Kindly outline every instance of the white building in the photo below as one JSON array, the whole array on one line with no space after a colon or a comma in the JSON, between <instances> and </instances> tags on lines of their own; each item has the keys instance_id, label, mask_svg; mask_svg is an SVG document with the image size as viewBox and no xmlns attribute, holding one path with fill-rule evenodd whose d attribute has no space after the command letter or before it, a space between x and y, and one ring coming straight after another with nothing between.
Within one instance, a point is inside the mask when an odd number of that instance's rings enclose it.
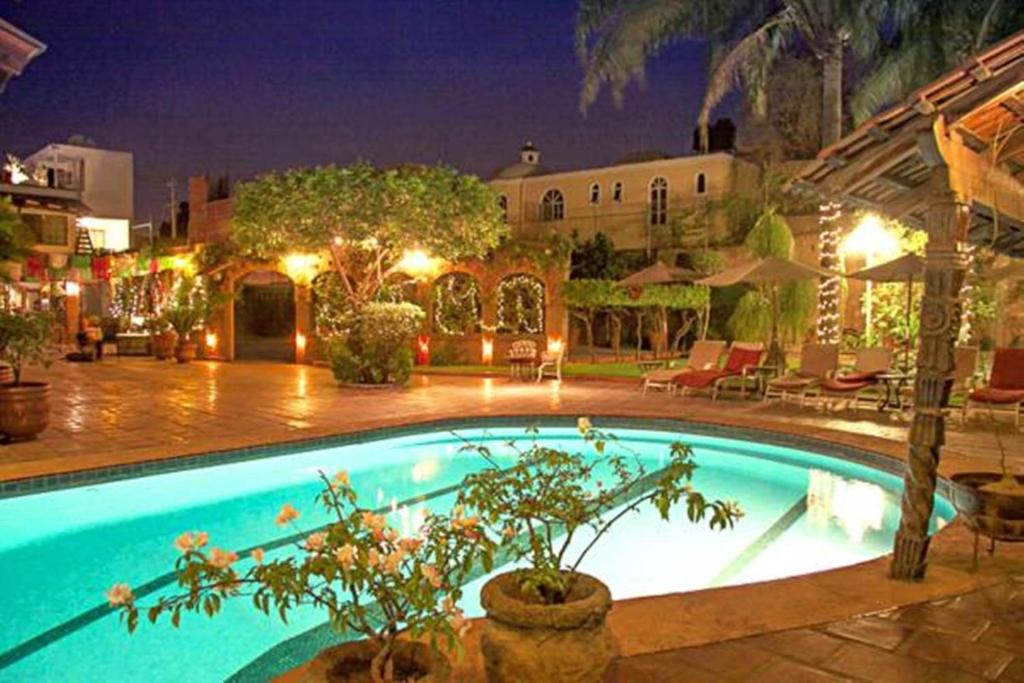
<instances>
[{"instance_id":1,"label":"white building","mask_svg":"<svg viewBox=\"0 0 1024 683\"><path fill-rule=\"evenodd\" d=\"M76 142L50 144L27 158L26 164L45 171L47 186L78 190L86 213L77 219L78 227L87 229L94 248L112 251L123 251L129 248L130 223L133 217L133 156L131 152L104 149Z\"/></svg>"}]
</instances>

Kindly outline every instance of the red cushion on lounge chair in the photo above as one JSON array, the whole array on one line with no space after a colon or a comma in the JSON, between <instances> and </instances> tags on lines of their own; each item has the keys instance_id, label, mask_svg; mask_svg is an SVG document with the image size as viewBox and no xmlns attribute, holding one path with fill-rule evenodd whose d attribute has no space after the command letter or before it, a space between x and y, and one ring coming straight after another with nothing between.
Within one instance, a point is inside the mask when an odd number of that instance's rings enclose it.
<instances>
[{"instance_id":1,"label":"red cushion on lounge chair","mask_svg":"<svg viewBox=\"0 0 1024 683\"><path fill-rule=\"evenodd\" d=\"M827 379L821 385L824 390L834 392L848 392L852 393L874 385L875 381L869 381L849 382L836 379Z\"/></svg>"},{"instance_id":2,"label":"red cushion on lounge chair","mask_svg":"<svg viewBox=\"0 0 1024 683\"><path fill-rule=\"evenodd\" d=\"M1014 348L1002 348L995 351L989 386L1001 390L1024 390L1024 349Z\"/></svg>"},{"instance_id":3,"label":"red cushion on lounge chair","mask_svg":"<svg viewBox=\"0 0 1024 683\"><path fill-rule=\"evenodd\" d=\"M876 379L879 372L849 372L835 378L839 381L848 383L869 382L873 383Z\"/></svg>"},{"instance_id":4,"label":"red cushion on lounge chair","mask_svg":"<svg viewBox=\"0 0 1024 683\"><path fill-rule=\"evenodd\" d=\"M683 387L698 388L704 388L709 386L714 383L717 379L740 374L723 370L696 370L682 373L674 379L676 384Z\"/></svg>"},{"instance_id":5,"label":"red cushion on lounge chair","mask_svg":"<svg viewBox=\"0 0 1024 683\"><path fill-rule=\"evenodd\" d=\"M743 368L749 366L755 366L759 363L762 353L761 349L750 349L733 347L730 351L724 369L734 374L742 372Z\"/></svg>"},{"instance_id":6,"label":"red cushion on lounge chair","mask_svg":"<svg viewBox=\"0 0 1024 683\"><path fill-rule=\"evenodd\" d=\"M1011 404L1024 401L1024 390L1016 390L1000 389L989 387L976 390L970 393L969 400L982 403L1001 404Z\"/></svg>"}]
</instances>

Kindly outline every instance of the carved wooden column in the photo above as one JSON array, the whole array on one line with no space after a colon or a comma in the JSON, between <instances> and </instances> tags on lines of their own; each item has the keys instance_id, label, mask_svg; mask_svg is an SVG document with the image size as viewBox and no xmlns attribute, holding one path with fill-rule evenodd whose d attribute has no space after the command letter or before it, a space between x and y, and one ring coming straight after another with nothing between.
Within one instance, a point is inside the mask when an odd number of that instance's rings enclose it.
<instances>
[{"instance_id":1,"label":"carved wooden column","mask_svg":"<svg viewBox=\"0 0 1024 683\"><path fill-rule=\"evenodd\" d=\"M944 439L945 420L943 411L948 405L954 367L954 351L960 325L961 309L960 295L966 268L965 242L969 211L948 188L944 169L935 169L933 179L938 187L925 215L925 226L928 236L915 387L914 414L908 437L909 451L904 480L900 525L895 538L893 559L890 571L892 579L916 580L924 577L927 565L928 527L933 508L937 470Z\"/></svg>"}]
</instances>

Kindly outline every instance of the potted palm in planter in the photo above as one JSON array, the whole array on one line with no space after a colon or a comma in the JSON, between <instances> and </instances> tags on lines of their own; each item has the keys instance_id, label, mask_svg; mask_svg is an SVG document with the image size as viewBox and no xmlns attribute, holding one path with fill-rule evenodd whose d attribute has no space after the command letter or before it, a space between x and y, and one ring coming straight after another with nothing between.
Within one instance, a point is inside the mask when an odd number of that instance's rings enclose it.
<instances>
[{"instance_id":1,"label":"potted palm in planter","mask_svg":"<svg viewBox=\"0 0 1024 683\"><path fill-rule=\"evenodd\" d=\"M174 351L177 340L177 336L165 317L161 314L151 318L146 322L145 329L149 332L150 336L151 350L154 357L158 360L166 360L174 357Z\"/></svg>"},{"instance_id":2,"label":"potted palm in planter","mask_svg":"<svg viewBox=\"0 0 1024 683\"><path fill-rule=\"evenodd\" d=\"M302 604L324 608L332 625L341 633L361 639L326 648L307 666L306 681L370 681L384 683L395 681L442 682L449 679L450 667L439 647L455 648L468 625L456 604L462 593L461 587L479 565L489 572L495 544L477 530L477 519L428 513L416 536L400 537L382 514L360 508L346 472L339 472L332 480L320 475L325 485L317 500L327 511L332 522L306 535L292 554L270 560L261 549L238 552L206 547L209 540L205 533L185 532L174 543L182 554L175 567L182 594L161 597L153 606L142 607L126 584L115 584L107 594L109 604L120 611L130 632L136 629L141 612L153 623L166 613L177 628L184 612L203 612L213 618L225 600L242 597L268 616L273 610L285 621L288 611ZM277 515L278 525L293 525L300 512L286 504ZM246 572L234 568L241 555L247 555L255 562Z\"/></svg>"},{"instance_id":3,"label":"potted palm in planter","mask_svg":"<svg viewBox=\"0 0 1024 683\"><path fill-rule=\"evenodd\" d=\"M528 449L513 445L518 454L514 465L505 468L486 445L466 444L464 448L481 454L493 466L467 478L459 502L478 511L487 530L502 537L502 550L527 566L495 576L483 586L481 598L489 619L480 640L488 680L494 683L541 680L550 683L601 682L616 649L605 619L612 604L609 588L598 579L579 570L588 553L618 520L646 505L653 505L666 521L674 504L684 501L689 519L694 522L707 518L712 528L729 529L742 514L735 502L708 501L688 484L696 467L689 446L673 443L666 466L649 473L635 453L629 452L611 436L593 428L586 418L579 419L579 431L590 453L570 452L546 447L537 442L535 429Z\"/></svg>"},{"instance_id":4,"label":"potted palm in planter","mask_svg":"<svg viewBox=\"0 0 1024 683\"><path fill-rule=\"evenodd\" d=\"M0 358L10 367L13 381L0 386L0 430L9 440L21 440L33 438L48 426L50 410L49 399L50 386L48 382L24 381L22 375L24 366L29 363L38 363L48 366L51 359L52 319L48 314L37 312L18 313L14 312L0 312Z\"/></svg>"},{"instance_id":5,"label":"potted palm in planter","mask_svg":"<svg viewBox=\"0 0 1024 683\"><path fill-rule=\"evenodd\" d=\"M192 334L204 326L215 311L223 302L223 294L210 291L202 278L186 275L182 275L176 284L167 307L161 316L177 335L177 345L175 349L175 357L179 363L186 363L196 358L196 344L192 339Z\"/></svg>"}]
</instances>

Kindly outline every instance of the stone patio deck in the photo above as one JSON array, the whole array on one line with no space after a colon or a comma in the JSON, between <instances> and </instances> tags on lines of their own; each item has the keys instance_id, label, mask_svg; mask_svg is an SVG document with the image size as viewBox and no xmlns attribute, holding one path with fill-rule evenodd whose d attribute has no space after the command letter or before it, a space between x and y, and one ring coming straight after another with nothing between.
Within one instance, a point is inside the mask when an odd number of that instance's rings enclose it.
<instances>
[{"instance_id":1,"label":"stone patio deck","mask_svg":"<svg viewBox=\"0 0 1024 683\"><path fill-rule=\"evenodd\" d=\"M725 399L679 398L638 392L634 383L582 380L540 384L511 382L501 378L415 376L409 389L382 392L338 389L326 369L295 365L198 363L182 366L128 358L95 364L60 364L31 376L54 382L52 426L37 441L0 447L0 482L108 466L467 415L569 414L678 418L796 433L854 445L899 458L904 456L905 424L871 410L832 415L794 406ZM623 655L609 675L614 681L801 680L1024 680L1024 582L1024 551L1003 545L995 558L984 558L978 574L968 572L970 544L964 529L951 528L936 539L929 579L921 584L896 584L884 579L885 560L782 582L702 592L699 606L689 598L653 627L646 599L616 603L612 627L623 642ZM965 469L998 469L999 446L993 425L983 420L949 430L943 475ZM1002 440L1012 466L1024 470L1024 436L1007 427ZM472 680L478 672L473 666L458 668L463 680ZM664 596L658 609L681 596Z\"/></svg>"}]
</instances>

